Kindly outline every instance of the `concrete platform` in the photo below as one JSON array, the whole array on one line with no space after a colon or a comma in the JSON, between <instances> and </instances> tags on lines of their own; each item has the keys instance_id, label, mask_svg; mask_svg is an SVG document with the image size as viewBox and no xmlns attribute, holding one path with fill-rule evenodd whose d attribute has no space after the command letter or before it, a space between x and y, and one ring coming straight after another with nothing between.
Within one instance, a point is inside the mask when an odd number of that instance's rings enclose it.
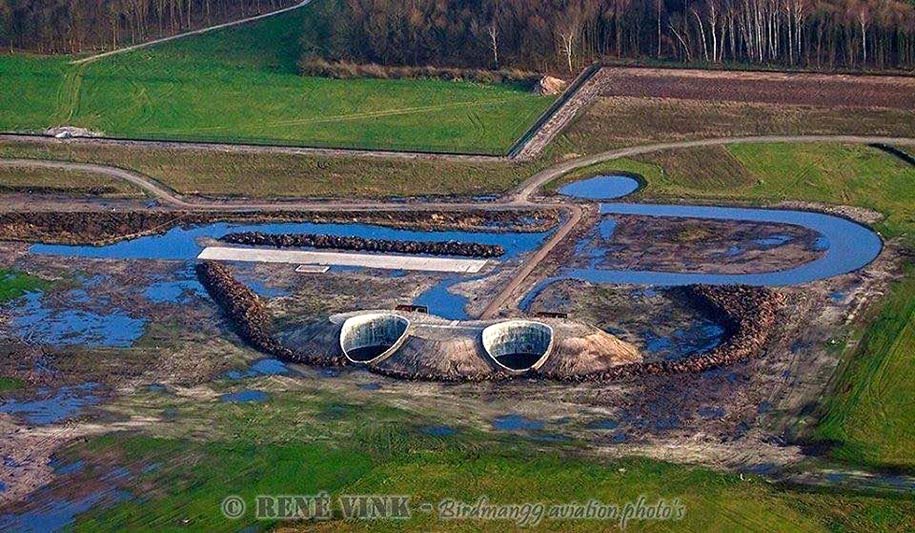
<instances>
[{"instance_id":1,"label":"concrete platform","mask_svg":"<svg viewBox=\"0 0 915 533\"><path fill-rule=\"evenodd\" d=\"M221 247L215 246L206 248L199 254L198 259L205 260L252 262L283 263L302 265L346 266L394 270L445 272L458 273L478 273L486 264L486 260L415 256L308 251L292 250Z\"/></svg>"}]
</instances>

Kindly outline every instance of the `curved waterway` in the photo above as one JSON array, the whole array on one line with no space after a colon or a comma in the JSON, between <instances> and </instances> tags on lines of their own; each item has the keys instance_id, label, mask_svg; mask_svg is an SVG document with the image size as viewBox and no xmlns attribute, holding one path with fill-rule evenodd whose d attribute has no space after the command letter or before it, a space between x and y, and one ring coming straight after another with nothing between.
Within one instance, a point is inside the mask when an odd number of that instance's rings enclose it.
<instances>
[{"instance_id":1,"label":"curved waterway","mask_svg":"<svg viewBox=\"0 0 915 533\"><path fill-rule=\"evenodd\" d=\"M734 221L796 225L812 230L819 235L815 246L825 253L817 259L795 267L762 273L736 274L681 272L642 270L601 269L596 267L581 269L564 269L556 276L541 281L525 297L520 307L526 308L547 285L559 280L574 279L595 283L676 286L695 284L727 285L776 286L800 285L855 271L869 264L878 256L882 248L882 241L875 232L863 225L842 217L811 211L680 205L619 203L601 204L600 211L602 215L625 215Z\"/></svg>"},{"instance_id":2,"label":"curved waterway","mask_svg":"<svg viewBox=\"0 0 915 533\"><path fill-rule=\"evenodd\" d=\"M828 278L857 270L872 262L881 251L882 243L878 235L868 228L845 218L812 211L704 206L625 203L602 203L599 210L602 214L737 221L795 225L810 229L818 234L817 247L825 252L817 259L796 267L762 273L734 274L639 270L600 269L597 265L589 268L568 268L541 282L523 299L522 309L548 284L563 279L577 279L595 283L670 286L693 284L775 286L798 285ZM453 240L502 245L506 251L503 261L538 248L550 232L529 233L517 232L419 231L364 224L272 223L250 224L214 223L196 226L176 227L163 234L141 237L104 246L34 245L30 247L31 253L103 258L193 260L202 249L201 238L217 238L230 232L259 231L270 233L318 233L398 240ZM564 194L587 198L612 196L628 189L635 190L639 183L629 176L602 176L567 185ZM463 310L466 298L448 292L448 287L463 279L454 277L442 281L416 299L417 303L428 305L433 313L439 311L452 318L467 318ZM606 241L612 239L613 220L604 218L601 222L601 234ZM578 253L591 253L582 249Z\"/></svg>"},{"instance_id":3,"label":"curved waterway","mask_svg":"<svg viewBox=\"0 0 915 533\"><path fill-rule=\"evenodd\" d=\"M257 223L253 224L219 223L175 227L162 234L139 237L102 246L35 244L29 248L30 253L113 259L194 260L203 248L200 239L215 239L234 232L260 232L273 234L292 233L314 233L341 236L351 236L375 239L428 241L446 241L450 240L503 246L505 253L500 259L511 259L520 254L538 248L548 232L519 232L425 231L395 228L377 225L353 223L292 223Z\"/></svg>"}]
</instances>

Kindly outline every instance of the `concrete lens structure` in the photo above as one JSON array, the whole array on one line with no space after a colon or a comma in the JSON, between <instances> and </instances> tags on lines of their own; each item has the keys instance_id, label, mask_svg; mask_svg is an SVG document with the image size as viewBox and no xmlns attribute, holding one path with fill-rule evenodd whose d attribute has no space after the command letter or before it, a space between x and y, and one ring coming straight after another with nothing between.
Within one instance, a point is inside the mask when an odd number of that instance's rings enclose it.
<instances>
[{"instance_id":1,"label":"concrete lens structure","mask_svg":"<svg viewBox=\"0 0 915 533\"><path fill-rule=\"evenodd\" d=\"M548 359L553 343L553 329L544 323L524 320L512 320L494 324L485 328L482 333L482 344L488 355L501 367L511 372L522 372L538 368Z\"/></svg>"},{"instance_id":2,"label":"concrete lens structure","mask_svg":"<svg viewBox=\"0 0 915 533\"><path fill-rule=\"evenodd\" d=\"M398 349L406 339L410 321L402 316L391 313L370 313L351 317L344 322L340 334L340 345L345 357L353 363L369 363L381 360L388 356Z\"/></svg>"}]
</instances>

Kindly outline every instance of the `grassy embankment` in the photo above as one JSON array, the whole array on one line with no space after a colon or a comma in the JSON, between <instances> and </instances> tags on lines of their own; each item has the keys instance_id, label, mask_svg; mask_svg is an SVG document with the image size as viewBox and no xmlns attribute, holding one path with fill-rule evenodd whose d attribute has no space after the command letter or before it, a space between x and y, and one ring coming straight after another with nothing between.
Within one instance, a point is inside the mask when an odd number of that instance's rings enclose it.
<instances>
[{"instance_id":1,"label":"grassy embankment","mask_svg":"<svg viewBox=\"0 0 915 533\"><path fill-rule=\"evenodd\" d=\"M915 247L915 169L891 156L870 147L829 144L737 144L724 147L672 151L594 165L566 177L563 181L603 172L625 171L643 175L649 183L641 195L651 199L687 198L709 201L766 203L795 200L866 207L882 213L886 218L876 225L885 237L897 238L908 247ZM904 278L894 286L879 315L866 330L850 333L854 348L847 354L838 378L834 394L824 400L822 407L824 416L812 438L836 444L831 453L837 459L876 468L915 470L915 412L911 408L915 401L911 384L915 377L915 270L909 268Z\"/></svg>"},{"instance_id":2,"label":"grassy embankment","mask_svg":"<svg viewBox=\"0 0 915 533\"><path fill-rule=\"evenodd\" d=\"M604 460L597 462L577 452L577 445L533 441L530 435L493 434L459 426L451 436L429 435L426 416L353 398L344 403L329 394L305 390L274 394L263 404L229 404L186 400L162 394L133 399L151 414L169 404L174 411L172 421L148 430L153 434L105 436L70 448L60 456L67 461L84 459L86 467L72 479L60 480L63 487L78 486L80 477L94 478L122 464L131 472L128 486L138 496L108 509L97 509L81 516L76 529L90 531L124 528L158 530L185 523L198 530L237 530L247 525L272 526L253 519L253 497L259 494L313 494L326 490L334 499L337 517L322 530L477 530L488 523L477 521L439 521L434 514L417 511L415 506L449 497L471 502L484 495L496 503L600 501L621 504L645 494L647 501L680 498L687 511L682 522L629 524L638 529L648 526L653 530L726 530L813 531L842 528L899 529L915 512L915 502L886 497L794 491L772 486L759 479L642 459ZM415 512L409 521L346 522L341 519L336 498L342 494L373 494L410 494ZM248 502L248 512L241 520L227 521L220 513L219 503L229 494L238 494ZM591 520L546 521L540 526L554 531L590 531L605 524ZM269 377L258 383L246 382L245 388L269 387ZM489 522L489 527L510 528L511 521Z\"/></svg>"},{"instance_id":3,"label":"grassy embankment","mask_svg":"<svg viewBox=\"0 0 915 533\"><path fill-rule=\"evenodd\" d=\"M141 192L125 182L90 172L67 170L55 170L20 168L0 167L0 192L48 192L70 194L109 195L123 196L128 195L140 196Z\"/></svg>"},{"instance_id":4,"label":"grassy embankment","mask_svg":"<svg viewBox=\"0 0 915 533\"><path fill-rule=\"evenodd\" d=\"M386 159L351 156L335 157L304 155L234 153L178 149L143 149L135 147L108 147L100 149L78 144L44 146L18 142L0 142L0 157L13 158L57 159L110 165L133 170L149 176L183 194L198 194L210 196L355 198L379 198L397 196L451 195L466 196L501 193L521 181L528 171L524 167L510 163L485 163L421 159ZM53 180L52 174L44 172L41 181Z\"/></svg>"},{"instance_id":5,"label":"grassy embankment","mask_svg":"<svg viewBox=\"0 0 915 533\"><path fill-rule=\"evenodd\" d=\"M298 37L303 17L309 16L308 7L252 24L212 32L75 66L62 57L0 56L0 95L0 131L35 131L59 124L82 126L115 137L280 144L335 147L503 154L550 103L553 98L536 96L523 87L431 80L338 80L299 76L296 65L300 49Z\"/></svg>"}]
</instances>

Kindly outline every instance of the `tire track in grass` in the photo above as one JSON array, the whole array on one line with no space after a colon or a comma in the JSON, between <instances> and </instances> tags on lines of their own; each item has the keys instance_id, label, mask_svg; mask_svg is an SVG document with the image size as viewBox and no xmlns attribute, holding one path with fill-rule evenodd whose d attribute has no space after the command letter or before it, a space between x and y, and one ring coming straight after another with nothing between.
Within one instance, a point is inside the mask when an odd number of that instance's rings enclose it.
<instances>
[{"instance_id":1,"label":"tire track in grass","mask_svg":"<svg viewBox=\"0 0 915 533\"><path fill-rule=\"evenodd\" d=\"M58 92L58 111L57 122L60 124L70 124L78 113L80 105L82 83L85 72L85 65L79 65L74 67L69 67L64 76L64 80Z\"/></svg>"},{"instance_id":2,"label":"tire track in grass","mask_svg":"<svg viewBox=\"0 0 915 533\"><path fill-rule=\"evenodd\" d=\"M360 120L417 114L439 111L445 111L451 109L474 108L511 102L527 98L523 95L488 100L457 102L427 106L422 106L374 111L369 111L316 118L306 118L267 122L259 122L260 127L307 125ZM217 131L235 129L235 126L225 125L168 130L168 133L181 134L186 134L203 131Z\"/></svg>"}]
</instances>

